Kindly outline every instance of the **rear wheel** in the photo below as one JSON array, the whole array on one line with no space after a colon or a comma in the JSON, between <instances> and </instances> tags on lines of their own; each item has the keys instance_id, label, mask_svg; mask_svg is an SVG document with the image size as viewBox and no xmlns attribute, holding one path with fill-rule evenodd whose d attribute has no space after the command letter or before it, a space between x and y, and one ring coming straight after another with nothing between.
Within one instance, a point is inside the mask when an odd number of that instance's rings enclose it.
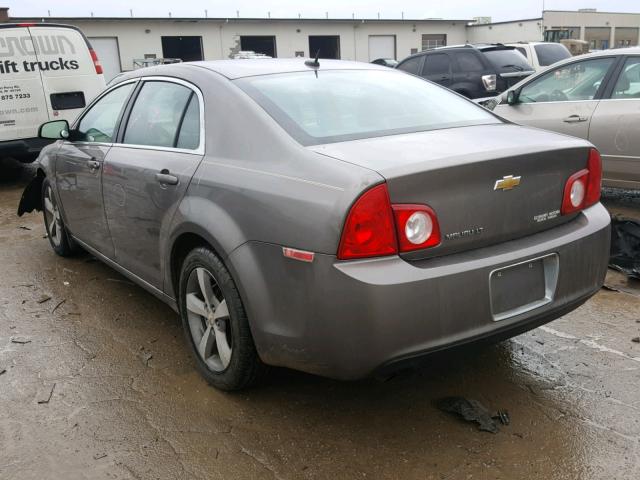
<instances>
[{"instance_id":1,"label":"rear wheel","mask_svg":"<svg viewBox=\"0 0 640 480\"><path fill-rule=\"evenodd\" d=\"M72 255L77 251L74 243L70 240L62 218L56 197L50 184L49 180L45 178L42 183L42 207L45 226L50 245L57 254L64 257Z\"/></svg>"},{"instance_id":2,"label":"rear wheel","mask_svg":"<svg viewBox=\"0 0 640 480\"><path fill-rule=\"evenodd\" d=\"M209 248L201 247L195 249L188 254L183 263L180 276L180 309L185 336L194 356L198 370L211 385L222 390L238 390L254 384L266 372L266 367L258 357L250 330L245 310L237 288L227 269L217 256Z\"/></svg>"}]
</instances>

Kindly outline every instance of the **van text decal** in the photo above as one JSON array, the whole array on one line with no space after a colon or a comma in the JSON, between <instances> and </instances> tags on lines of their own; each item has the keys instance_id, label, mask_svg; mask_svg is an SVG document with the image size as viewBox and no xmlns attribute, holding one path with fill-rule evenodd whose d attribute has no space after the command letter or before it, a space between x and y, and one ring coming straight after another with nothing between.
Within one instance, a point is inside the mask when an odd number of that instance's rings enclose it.
<instances>
[{"instance_id":1,"label":"van text decal","mask_svg":"<svg viewBox=\"0 0 640 480\"><path fill-rule=\"evenodd\" d=\"M46 71L76 70L80 67L76 60L66 60L60 57L58 59L46 61L25 61L19 62L8 60L0 61L0 74L6 74L17 73L21 71L27 72Z\"/></svg>"},{"instance_id":2,"label":"van text decal","mask_svg":"<svg viewBox=\"0 0 640 480\"><path fill-rule=\"evenodd\" d=\"M23 56L32 55L45 55L76 54L75 47L68 38L62 35L26 35L24 36L10 36L0 37L0 57L12 57L18 54Z\"/></svg>"}]
</instances>

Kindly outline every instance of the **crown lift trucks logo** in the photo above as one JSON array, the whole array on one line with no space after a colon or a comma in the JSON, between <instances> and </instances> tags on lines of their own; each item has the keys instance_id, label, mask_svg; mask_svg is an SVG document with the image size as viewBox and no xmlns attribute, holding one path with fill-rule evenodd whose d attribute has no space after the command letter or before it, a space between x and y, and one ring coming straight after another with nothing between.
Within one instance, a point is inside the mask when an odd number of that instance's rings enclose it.
<instances>
[{"instance_id":1,"label":"crown lift trucks logo","mask_svg":"<svg viewBox=\"0 0 640 480\"><path fill-rule=\"evenodd\" d=\"M0 74L7 74L23 72L74 70L79 68L78 60L63 59L63 55L76 54L76 49L68 38L62 35L25 35L23 36L10 36L0 37ZM27 60L17 61L10 59L17 56L37 58L39 56L55 56L59 58L52 60Z\"/></svg>"}]
</instances>

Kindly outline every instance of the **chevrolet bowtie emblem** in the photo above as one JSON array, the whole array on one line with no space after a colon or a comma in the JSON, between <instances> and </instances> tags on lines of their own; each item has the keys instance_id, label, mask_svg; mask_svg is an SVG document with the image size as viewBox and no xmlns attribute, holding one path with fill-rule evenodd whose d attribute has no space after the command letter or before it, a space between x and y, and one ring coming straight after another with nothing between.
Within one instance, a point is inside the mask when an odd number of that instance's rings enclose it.
<instances>
[{"instance_id":1,"label":"chevrolet bowtie emblem","mask_svg":"<svg viewBox=\"0 0 640 480\"><path fill-rule=\"evenodd\" d=\"M519 185L521 180L521 176L514 177L513 175L503 176L503 178L495 181L494 190L510 190Z\"/></svg>"}]
</instances>

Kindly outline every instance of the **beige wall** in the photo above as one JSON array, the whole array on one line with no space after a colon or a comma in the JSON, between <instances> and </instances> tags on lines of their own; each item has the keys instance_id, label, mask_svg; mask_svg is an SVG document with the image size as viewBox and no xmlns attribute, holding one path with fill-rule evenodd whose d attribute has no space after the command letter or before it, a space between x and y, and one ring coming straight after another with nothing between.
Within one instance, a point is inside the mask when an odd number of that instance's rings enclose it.
<instances>
[{"instance_id":1,"label":"beige wall","mask_svg":"<svg viewBox=\"0 0 640 480\"><path fill-rule=\"evenodd\" d=\"M469 43L511 43L521 41L525 42L530 41L542 41L541 19L535 19L533 20L528 20L481 25L469 26L467 30L467 39Z\"/></svg>"},{"instance_id":2,"label":"beige wall","mask_svg":"<svg viewBox=\"0 0 640 480\"><path fill-rule=\"evenodd\" d=\"M569 26L580 26L580 39L590 41L596 41L596 48L601 48L603 40L608 40L609 49L617 46L620 40L628 41L631 46L637 45L640 28L640 14L628 13L591 12L559 11L544 11L543 16L544 25L546 29L561 28ZM608 31L608 38L604 37ZM616 34L618 28L620 33Z\"/></svg>"},{"instance_id":3,"label":"beige wall","mask_svg":"<svg viewBox=\"0 0 640 480\"><path fill-rule=\"evenodd\" d=\"M466 41L466 22L444 21L326 21L231 20L225 21L210 19L186 21L163 19L154 20L134 19L95 19L87 20L65 19L51 19L56 22L76 25L89 37L117 37L122 70L133 69L133 59L144 58L145 53L162 57L161 36L201 36L205 60L228 58L232 51L237 46L240 35L276 35L277 57L293 57L296 51L303 51L309 56L308 35L340 35L341 59L369 62L368 48L370 35L382 35L387 34L396 36L396 55L399 60L409 55L412 48L421 49L421 34L426 33L447 34L447 44L460 44Z\"/></svg>"}]
</instances>

